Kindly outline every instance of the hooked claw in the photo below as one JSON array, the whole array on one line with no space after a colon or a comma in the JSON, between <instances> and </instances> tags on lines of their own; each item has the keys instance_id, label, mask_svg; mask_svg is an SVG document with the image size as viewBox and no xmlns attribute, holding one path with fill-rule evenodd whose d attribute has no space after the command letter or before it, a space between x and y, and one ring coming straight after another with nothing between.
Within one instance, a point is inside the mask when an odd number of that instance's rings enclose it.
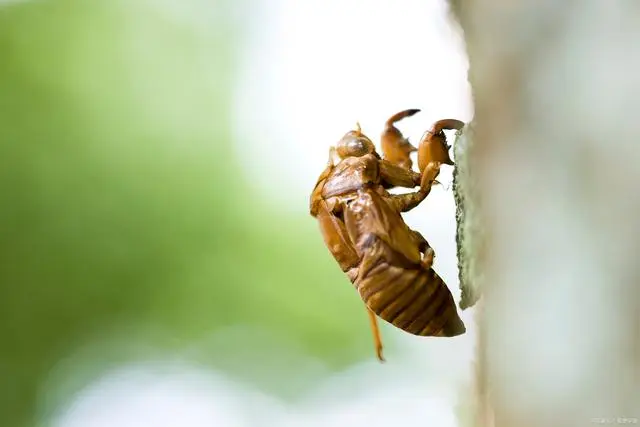
<instances>
[{"instance_id":1,"label":"hooked claw","mask_svg":"<svg viewBox=\"0 0 640 427\"><path fill-rule=\"evenodd\" d=\"M412 161L409 154L417 150L417 148L410 144L408 139L404 137L401 131L394 126L395 122L414 115L421 111L418 109L407 109L399 112L390 117L385 123L385 127L381 135L381 146L384 159L395 165L410 169L412 168Z\"/></svg>"},{"instance_id":2,"label":"hooked claw","mask_svg":"<svg viewBox=\"0 0 640 427\"><path fill-rule=\"evenodd\" d=\"M443 119L435 122L431 131L431 132L435 134L439 133L443 130L461 130L464 126L464 122L456 119Z\"/></svg>"},{"instance_id":3,"label":"hooked claw","mask_svg":"<svg viewBox=\"0 0 640 427\"><path fill-rule=\"evenodd\" d=\"M445 119L435 122L430 131L425 132L420 142L418 150L418 166L421 173L430 162L436 161L448 165L455 165L449 155L449 151L450 145L447 144L446 136L443 131L454 129L458 131L464 127L464 122L454 119Z\"/></svg>"}]
</instances>

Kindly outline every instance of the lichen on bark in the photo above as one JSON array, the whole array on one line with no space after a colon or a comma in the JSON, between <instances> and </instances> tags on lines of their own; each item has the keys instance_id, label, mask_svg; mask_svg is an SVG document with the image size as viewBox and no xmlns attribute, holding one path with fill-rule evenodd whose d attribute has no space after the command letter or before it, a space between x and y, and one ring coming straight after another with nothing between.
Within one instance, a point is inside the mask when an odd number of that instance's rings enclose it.
<instances>
[{"instance_id":1,"label":"lichen on bark","mask_svg":"<svg viewBox=\"0 0 640 427\"><path fill-rule=\"evenodd\" d=\"M456 137L453 147L455 163L453 174L453 189L456 208L456 240L457 250L459 287L461 291L461 299L459 305L462 310L474 306L481 294L480 290L481 276L477 267L476 255L478 251L482 237L482 231L472 198L474 180L470 178L470 163L468 159L468 153L473 142L473 128L468 124L460 131L456 133Z\"/></svg>"}]
</instances>

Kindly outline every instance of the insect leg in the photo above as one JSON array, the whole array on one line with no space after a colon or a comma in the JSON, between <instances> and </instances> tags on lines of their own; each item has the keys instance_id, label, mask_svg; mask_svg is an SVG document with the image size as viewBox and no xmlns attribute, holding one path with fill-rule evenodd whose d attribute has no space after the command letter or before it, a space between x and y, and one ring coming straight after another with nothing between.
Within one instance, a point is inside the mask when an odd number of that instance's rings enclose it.
<instances>
[{"instance_id":1,"label":"insect leg","mask_svg":"<svg viewBox=\"0 0 640 427\"><path fill-rule=\"evenodd\" d=\"M459 130L464 127L464 123L455 119L444 119L436 122L429 131L425 132L419 143L418 154L418 166L421 171L432 161L438 161L445 164L454 165L454 163L451 159L449 153L450 145L448 145L446 136L442 130Z\"/></svg>"},{"instance_id":2,"label":"insect leg","mask_svg":"<svg viewBox=\"0 0 640 427\"><path fill-rule=\"evenodd\" d=\"M412 168L412 161L410 157L411 153L417 151L417 148L410 144L407 138L404 137L401 131L394 126L396 122L405 118L412 116L420 111L419 109L408 109L395 114L386 121L384 129L381 135L381 145L383 153L383 158L393 164L409 170Z\"/></svg>"},{"instance_id":3,"label":"insect leg","mask_svg":"<svg viewBox=\"0 0 640 427\"><path fill-rule=\"evenodd\" d=\"M390 117L385 123L385 128L389 128L393 127L395 123L407 117L413 116L414 115L421 111L420 109L408 109L399 112Z\"/></svg>"},{"instance_id":4,"label":"insect leg","mask_svg":"<svg viewBox=\"0 0 640 427\"><path fill-rule=\"evenodd\" d=\"M418 192L396 195L388 195L394 207L400 212L406 212L411 210L420 204L426 197L428 193L421 191L416 191Z\"/></svg>"},{"instance_id":5,"label":"insect leg","mask_svg":"<svg viewBox=\"0 0 640 427\"><path fill-rule=\"evenodd\" d=\"M380 160L379 163L380 177L382 181L396 187L414 188L420 184L422 175L412 170L394 164L386 160Z\"/></svg>"},{"instance_id":6,"label":"insect leg","mask_svg":"<svg viewBox=\"0 0 640 427\"><path fill-rule=\"evenodd\" d=\"M426 269L428 269L432 268L435 255L433 248L429 247L424 251L424 253L423 258L421 262L422 266Z\"/></svg>"},{"instance_id":7,"label":"insect leg","mask_svg":"<svg viewBox=\"0 0 640 427\"><path fill-rule=\"evenodd\" d=\"M444 130L461 130L464 126L464 122L456 119L441 119L433 124L431 131L432 134L437 134Z\"/></svg>"},{"instance_id":8,"label":"insect leg","mask_svg":"<svg viewBox=\"0 0 640 427\"><path fill-rule=\"evenodd\" d=\"M327 247L344 272L347 272L360 263L360 258L350 238L343 220L335 215L336 206L333 200L327 201L322 200L318 204L318 212L316 217L318 221L324 242Z\"/></svg>"},{"instance_id":9,"label":"insect leg","mask_svg":"<svg viewBox=\"0 0 640 427\"><path fill-rule=\"evenodd\" d=\"M427 164L425 168L422 172L420 186L422 191L428 194L430 191L432 186L437 183L436 179L440 172L440 167L441 163L437 161L432 161Z\"/></svg>"},{"instance_id":10,"label":"insect leg","mask_svg":"<svg viewBox=\"0 0 640 427\"><path fill-rule=\"evenodd\" d=\"M430 247L427 241L421 233L417 231L413 230L411 230L413 239L414 239L417 245L420 252L423 253Z\"/></svg>"},{"instance_id":11,"label":"insect leg","mask_svg":"<svg viewBox=\"0 0 640 427\"><path fill-rule=\"evenodd\" d=\"M332 171L334 167L334 162L336 154L335 147L331 146L329 152L329 157L327 165L318 178L315 186L310 197L310 213L313 217L317 217L319 209L319 205L322 200L321 194L326 180Z\"/></svg>"},{"instance_id":12,"label":"insect leg","mask_svg":"<svg viewBox=\"0 0 640 427\"><path fill-rule=\"evenodd\" d=\"M384 362L385 360L383 356L383 347L376 314L367 306L367 310L369 315L370 324L373 335L375 348L377 357L378 357L379 361Z\"/></svg>"},{"instance_id":13,"label":"insect leg","mask_svg":"<svg viewBox=\"0 0 640 427\"><path fill-rule=\"evenodd\" d=\"M428 269L432 267L435 254L434 250L430 246L422 234L415 230L411 230L412 235L418 246L419 251L424 255L421 262L424 268Z\"/></svg>"},{"instance_id":14,"label":"insect leg","mask_svg":"<svg viewBox=\"0 0 640 427\"><path fill-rule=\"evenodd\" d=\"M437 162L432 162L426 167L421 179L421 188L416 192L397 195L388 195L389 199L394 207L400 212L405 212L409 211L417 206L427 197L430 192L432 187L436 181L435 179L439 173L440 164Z\"/></svg>"}]
</instances>

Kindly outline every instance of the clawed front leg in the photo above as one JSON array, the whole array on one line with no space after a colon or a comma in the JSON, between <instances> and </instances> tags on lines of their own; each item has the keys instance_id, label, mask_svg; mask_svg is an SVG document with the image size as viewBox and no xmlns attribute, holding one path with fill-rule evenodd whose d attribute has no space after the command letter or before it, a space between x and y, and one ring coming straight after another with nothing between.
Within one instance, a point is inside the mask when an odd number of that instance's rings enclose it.
<instances>
[{"instance_id":1,"label":"clawed front leg","mask_svg":"<svg viewBox=\"0 0 640 427\"><path fill-rule=\"evenodd\" d=\"M437 121L433 126L431 130L426 131L419 144L418 153L418 167L421 172L430 162L435 161L449 165L454 165L449 155L449 151L450 147L447 143L446 136L442 130L461 130L464 126L464 122L454 119L445 119Z\"/></svg>"},{"instance_id":2,"label":"clawed front leg","mask_svg":"<svg viewBox=\"0 0 640 427\"><path fill-rule=\"evenodd\" d=\"M420 111L419 109L408 109L395 114L387 120L383 131L381 135L381 145L384 159L395 165L406 169L411 170L413 163L410 157L411 153L417 151L417 148L410 144L409 140L403 136L402 132L394 126L395 122L414 115Z\"/></svg>"},{"instance_id":3,"label":"clawed front leg","mask_svg":"<svg viewBox=\"0 0 640 427\"><path fill-rule=\"evenodd\" d=\"M420 180L420 188L417 192L397 195L389 195L390 199L396 209L400 212L406 212L411 210L417 206L427 197L430 192L432 187L436 181L435 179L439 173L440 169L440 164L437 162L433 162L425 168Z\"/></svg>"}]
</instances>

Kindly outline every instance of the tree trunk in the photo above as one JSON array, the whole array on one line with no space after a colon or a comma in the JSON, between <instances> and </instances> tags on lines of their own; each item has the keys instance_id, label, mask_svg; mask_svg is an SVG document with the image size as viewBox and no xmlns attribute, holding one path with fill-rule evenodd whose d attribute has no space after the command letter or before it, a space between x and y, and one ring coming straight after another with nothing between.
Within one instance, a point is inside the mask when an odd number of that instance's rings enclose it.
<instances>
[{"instance_id":1,"label":"tree trunk","mask_svg":"<svg viewBox=\"0 0 640 427\"><path fill-rule=\"evenodd\" d=\"M635 260L640 248L640 122L633 117L640 108L640 61L637 47L640 34L640 1L628 0L615 2L597 1L580 3L548 1L451 0L452 7L464 32L470 63L469 76L474 94L475 112L471 141L467 141L457 175L457 193L463 193L465 217L460 229L461 285L473 304L480 288L479 317L478 392L480 408L477 426L516 427L545 426L586 426L596 424L640 424L640 263Z\"/></svg>"}]
</instances>

